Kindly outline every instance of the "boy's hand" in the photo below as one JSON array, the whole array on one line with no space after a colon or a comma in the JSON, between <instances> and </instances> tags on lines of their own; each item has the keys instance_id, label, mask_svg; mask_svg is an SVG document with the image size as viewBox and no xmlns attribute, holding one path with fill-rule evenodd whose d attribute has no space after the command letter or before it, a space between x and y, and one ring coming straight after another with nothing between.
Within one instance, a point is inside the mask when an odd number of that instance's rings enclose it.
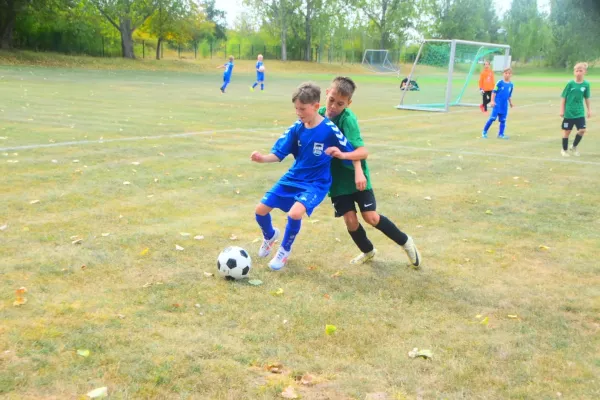
<instances>
[{"instance_id":1,"label":"boy's hand","mask_svg":"<svg viewBox=\"0 0 600 400\"><path fill-rule=\"evenodd\" d=\"M490 107L494 108L496 104L495 101L492 101L489 103Z\"/></svg>"},{"instance_id":2,"label":"boy's hand","mask_svg":"<svg viewBox=\"0 0 600 400\"><path fill-rule=\"evenodd\" d=\"M367 185L367 181L363 171L361 170L355 170L355 182L357 190L361 191L365 190Z\"/></svg>"},{"instance_id":3,"label":"boy's hand","mask_svg":"<svg viewBox=\"0 0 600 400\"><path fill-rule=\"evenodd\" d=\"M512 102L510 104L511 109L512 108L514 107L514 106Z\"/></svg>"},{"instance_id":4,"label":"boy's hand","mask_svg":"<svg viewBox=\"0 0 600 400\"><path fill-rule=\"evenodd\" d=\"M251 160L258 163L262 163L264 161L264 157L260 152L256 151L254 151L251 155Z\"/></svg>"},{"instance_id":5,"label":"boy's hand","mask_svg":"<svg viewBox=\"0 0 600 400\"><path fill-rule=\"evenodd\" d=\"M480 89L480 93L483 95L485 92L483 89Z\"/></svg>"},{"instance_id":6,"label":"boy's hand","mask_svg":"<svg viewBox=\"0 0 600 400\"><path fill-rule=\"evenodd\" d=\"M591 111L588 110L587 117L587 118L591 118L592 114Z\"/></svg>"},{"instance_id":7,"label":"boy's hand","mask_svg":"<svg viewBox=\"0 0 600 400\"><path fill-rule=\"evenodd\" d=\"M336 147L332 146L333 147L328 147L325 151L326 154L332 157L340 159L345 159L344 153Z\"/></svg>"},{"instance_id":8,"label":"boy's hand","mask_svg":"<svg viewBox=\"0 0 600 400\"><path fill-rule=\"evenodd\" d=\"M560 117L564 117L564 111L561 111L559 115Z\"/></svg>"}]
</instances>

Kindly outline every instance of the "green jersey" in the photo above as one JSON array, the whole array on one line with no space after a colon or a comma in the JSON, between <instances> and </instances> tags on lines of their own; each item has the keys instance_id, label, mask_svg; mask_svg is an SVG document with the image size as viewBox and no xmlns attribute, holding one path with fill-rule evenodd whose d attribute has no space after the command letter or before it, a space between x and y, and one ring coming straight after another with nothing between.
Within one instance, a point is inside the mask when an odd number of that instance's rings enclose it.
<instances>
[{"instance_id":1,"label":"green jersey","mask_svg":"<svg viewBox=\"0 0 600 400\"><path fill-rule=\"evenodd\" d=\"M590 86L589 82L585 80L579 84L573 80L568 82L568 83L562 93L562 96L565 100L565 108L564 119L572 119L585 117L584 103L582 99L588 99L590 96Z\"/></svg>"},{"instance_id":2,"label":"green jersey","mask_svg":"<svg viewBox=\"0 0 600 400\"><path fill-rule=\"evenodd\" d=\"M358 191L355 181L355 171L345 166L342 160L335 158L331 161L332 184L329 193L331 197L352 194ZM359 147L363 147L364 143L360 133L357 119L355 115L350 109L346 108L342 113L335 117L330 119L342 132L355 149ZM366 191L372 189L369 170L366 160L361 160L362 168L367 181ZM322 107L318 110L321 115L325 115L326 107Z\"/></svg>"}]
</instances>

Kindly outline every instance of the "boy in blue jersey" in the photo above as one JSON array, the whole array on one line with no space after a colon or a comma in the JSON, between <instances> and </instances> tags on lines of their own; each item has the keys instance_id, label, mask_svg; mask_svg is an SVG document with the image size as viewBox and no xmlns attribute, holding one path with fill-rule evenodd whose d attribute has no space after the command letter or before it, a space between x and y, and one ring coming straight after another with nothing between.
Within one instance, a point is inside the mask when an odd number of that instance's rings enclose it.
<instances>
[{"instance_id":1,"label":"boy in blue jersey","mask_svg":"<svg viewBox=\"0 0 600 400\"><path fill-rule=\"evenodd\" d=\"M332 158L324 151L330 147L336 147L344 152L345 160L358 160L360 155L353 154L351 145L343 134L328 118L322 116L318 113L320 98L320 88L312 83L303 83L295 91L292 98L299 120L285 131L273 146L270 154L264 155L256 151L251 154L251 160L260 163L269 163L282 161L287 155L292 154L295 158L293 165L265 195L255 209L256 220L262 231L264 239L258 253L259 257L267 257L270 253L274 243L280 236L280 230L273 227L270 212L276 207L288 213L288 221L281 245L275 256L269 263L271 270L279 270L285 266L295 239L300 230L302 217L306 213L309 217L313 211L326 197L332 182L330 166Z\"/></svg>"},{"instance_id":2,"label":"boy in blue jersey","mask_svg":"<svg viewBox=\"0 0 600 400\"><path fill-rule=\"evenodd\" d=\"M487 139L487 134L488 130L494 121L498 118L500 123L498 137L500 139L509 139L504 133L506 124L506 120L508 112L508 106L513 107L512 99L511 99L514 87L511 81L512 73L512 68L506 68L503 72L503 80L498 81L492 93L490 104L493 109L490 117L484 127L482 134L482 138Z\"/></svg>"},{"instance_id":3,"label":"boy in blue jersey","mask_svg":"<svg viewBox=\"0 0 600 400\"><path fill-rule=\"evenodd\" d=\"M259 54L257 58L256 69L256 75L257 77L255 82L249 90L253 92L256 86L260 83L261 87L261 92L264 91L264 67L263 58L262 54Z\"/></svg>"},{"instance_id":4,"label":"boy in blue jersey","mask_svg":"<svg viewBox=\"0 0 600 400\"><path fill-rule=\"evenodd\" d=\"M227 86L230 82L233 69L234 65L233 60L234 62L234 58L233 56L229 56L229 62L217 67L218 68L224 68L223 79L223 84L220 89L223 94L225 93L225 90Z\"/></svg>"}]
</instances>

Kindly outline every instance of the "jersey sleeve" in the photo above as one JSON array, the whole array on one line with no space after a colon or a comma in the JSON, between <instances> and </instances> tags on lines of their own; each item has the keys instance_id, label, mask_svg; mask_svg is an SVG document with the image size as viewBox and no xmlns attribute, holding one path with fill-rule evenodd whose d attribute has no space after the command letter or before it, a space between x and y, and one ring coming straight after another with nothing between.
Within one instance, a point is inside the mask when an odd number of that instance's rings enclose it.
<instances>
[{"instance_id":1,"label":"jersey sleeve","mask_svg":"<svg viewBox=\"0 0 600 400\"><path fill-rule=\"evenodd\" d=\"M355 149L364 146L364 142L360 134L360 129L356 118L350 117L342 120L339 127L344 135Z\"/></svg>"},{"instance_id":2,"label":"jersey sleeve","mask_svg":"<svg viewBox=\"0 0 600 400\"><path fill-rule=\"evenodd\" d=\"M568 94L571 84L571 82L568 82L563 91L561 95L562 98L566 98Z\"/></svg>"},{"instance_id":3,"label":"jersey sleeve","mask_svg":"<svg viewBox=\"0 0 600 400\"><path fill-rule=\"evenodd\" d=\"M331 127L330 134L328 138L327 147L332 147L334 146L339 148L343 152L350 152L354 150L354 148L343 133L340 130L337 126L330 121L326 123Z\"/></svg>"},{"instance_id":4,"label":"jersey sleeve","mask_svg":"<svg viewBox=\"0 0 600 400\"><path fill-rule=\"evenodd\" d=\"M514 85L512 84L511 83L508 97L509 100L510 98L511 100L512 96L514 89Z\"/></svg>"},{"instance_id":5,"label":"jersey sleeve","mask_svg":"<svg viewBox=\"0 0 600 400\"><path fill-rule=\"evenodd\" d=\"M298 144L297 146L298 138L297 131L299 124L294 124L287 129L280 137L275 143L272 148L271 153L275 154L281 161L291 153L295 158L298 154Z\"/></svg>"},{"instance_id":6,"label":"jersey sleeve","mask_svg":"<svg viewBox=\"0 0 600 400\"><path fill-rule=\"evenodd\" d=\"M493 93L498 93L499 90L501 85L502 85L502 81L500 79L496 84L493 90Z\"/></svg>"},{"instance_id":7,"label":"jersey sleeve","mask_svg":"<svg viewBox=\"0 0 600 400\"><path fill-rule=\"evenodd\" d=\"M583 96L585 99L589 99L591 95L589 82L586 87L586 89L583 95Z\"/></svg>"}]
</instances>

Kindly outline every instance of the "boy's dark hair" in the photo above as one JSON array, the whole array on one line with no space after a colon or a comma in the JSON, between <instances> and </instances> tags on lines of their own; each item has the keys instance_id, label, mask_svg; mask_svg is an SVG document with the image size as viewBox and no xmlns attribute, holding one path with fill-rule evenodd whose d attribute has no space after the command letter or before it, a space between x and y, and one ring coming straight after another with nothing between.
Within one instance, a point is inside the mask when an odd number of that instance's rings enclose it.
<instances>
[{"instance_id":1,"label":"boy's dark hair","mask_svg":"<svg viewBox=\"0 0 600 400\"><path fill-rule=\"evenodd\" d=\"M340 95L351 98L353 94L356 89L356 85L351 78L347 77L338 76L332 81L332 85L333 85Z\"/></svg>"},{"instance_id":2,"label":"boy's dark hair","mask_svg":"<svg viewBox=\"0 0 600 400\"><path fill-rule=\"evenodd\" d=\"M309 82L301 83L294 92L292 98L292 102L295 103L297 99L301 104L312 104L320 102L320 97L321 89L315 83Z\"/></svg>"}]
</instances>

